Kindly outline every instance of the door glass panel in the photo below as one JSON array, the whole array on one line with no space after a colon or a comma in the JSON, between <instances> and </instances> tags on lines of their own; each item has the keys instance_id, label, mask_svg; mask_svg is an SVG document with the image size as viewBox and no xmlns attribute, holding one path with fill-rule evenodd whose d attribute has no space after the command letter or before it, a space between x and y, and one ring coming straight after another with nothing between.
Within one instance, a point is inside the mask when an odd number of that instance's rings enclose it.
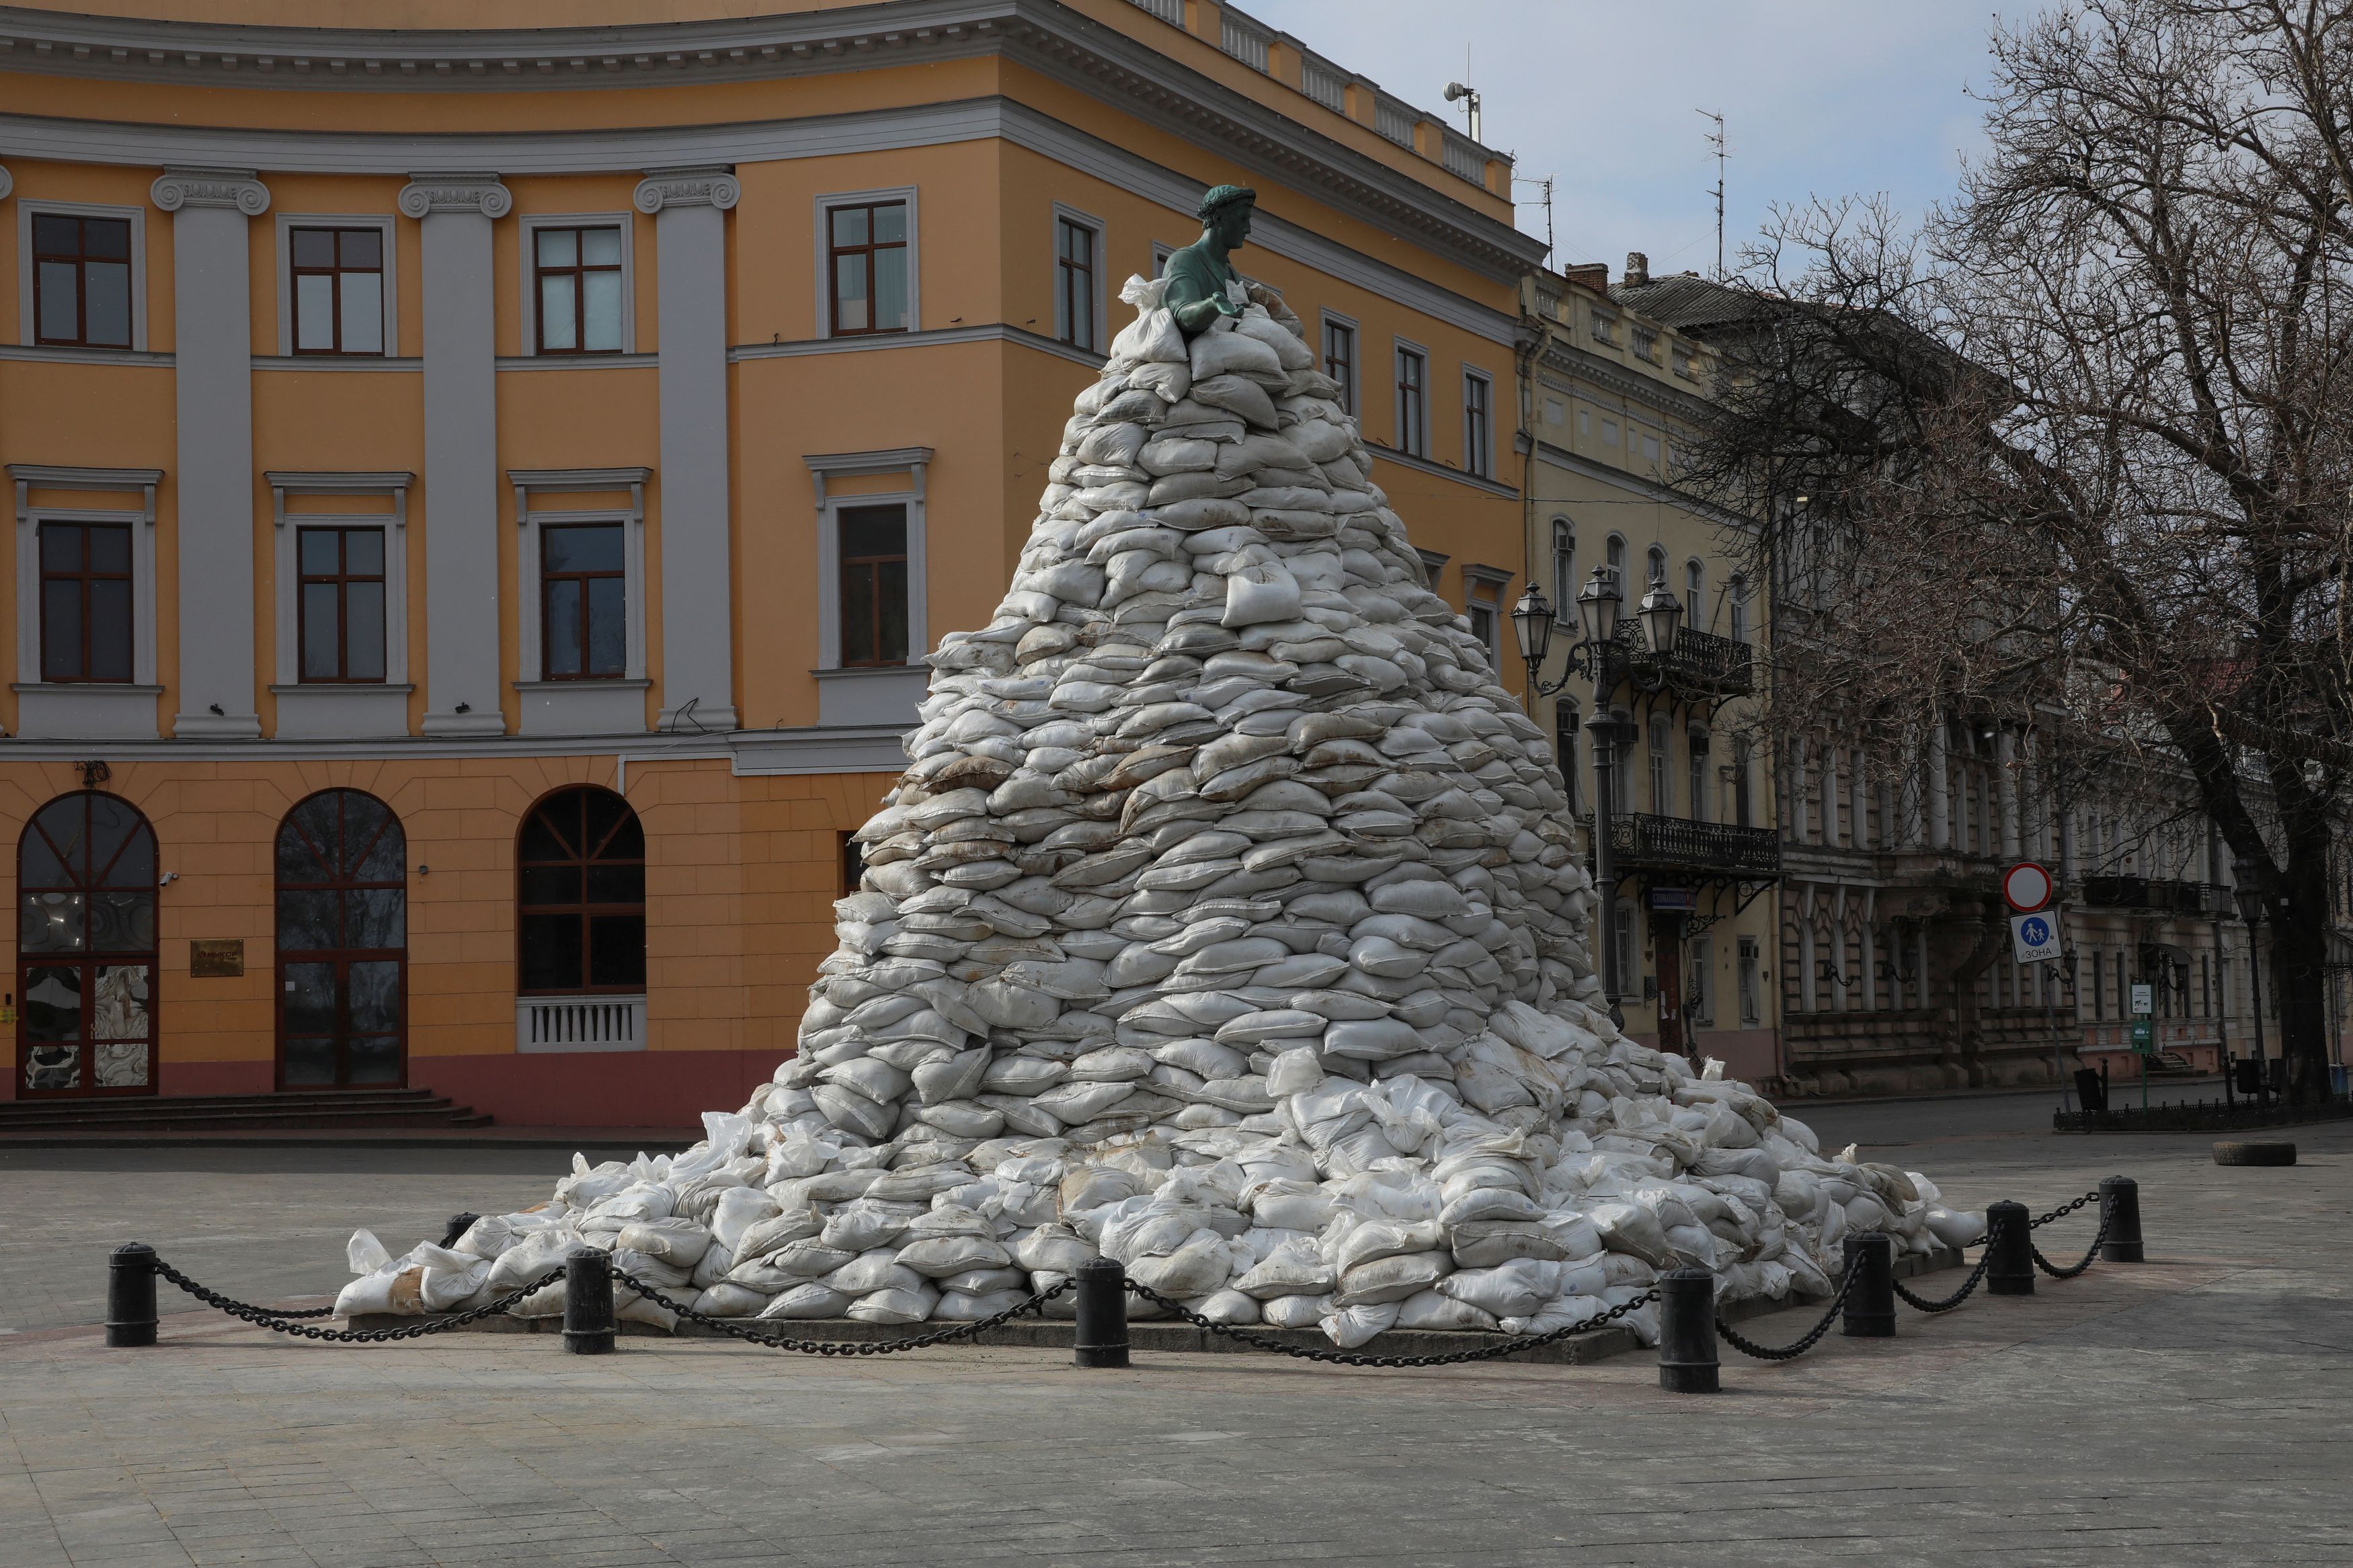
<instances>
[{"instance_id":1,"label":"door glass panel","mask_svg":"<svg viewBox=\"0 0 2353 1568\"><path fill-rule=\"evenodd\" d=\"M527 904L568 903L578 900L582 872L577 866L524 866L520 873L522 900Z\"/></svg>"},{"instance_id":2,"label":"door glass panel","mask_svg":"<svg viewBox=\"0 0 2353 1568\"><path fill-rule=\"evenodd\" d=\"M345 920L343 946L351 949L386 949L405 945L405 892L397 889L353 889L343 893Z\"/></svg>"},{"instance_id":3,"label":"door glass panel","mask_svg":"<svg viewBox=\"0 0 2353 1568\"><path fill-rule=\"evenodd\" d=\"M386 822L378 829L371 826L372 838L362 837L356 864L353 868L353 879L368 882L405 882L405 835L396 822Z\"/></svg>"},{"instance_id":4,"label":"door glass panel","mask_svg":"<svg viewBox=\"0 0 2353 1568\"><path fill-rule=\"evenodd\" d=\"M278 945L283 951L308 951L331 950L342 945L338 939L337 920L338 894L332 890L281 889L278 895Z\"/></svg>"},{"instance_id":5,"label":"door glass panel","mask_svg":"<svg viewBox=\"0 0 2353 1568\"><path fill-rule=\"evenodd\" d=\"M534 991L577 990L582 984L580 928L577 915L523 915L521 936L521 988Z\"/></svg>"},{"instance_id":6,"label":"door glass panel","mask_svg":"<svg viewBox=\"0 0 2353 1568\"><path fill-rule=\"evenodd\" d=\"M89 946L95 952L151 952L155 949L154 895L149 892L101 891L90 897Z\"/></svg>"},{"instance_id":7,"label":"door glass panel","mask_svg":"<svg viewBox=\"0 0 2353 1568\"><path fill-rule=\"evenodd\" d=\"M620 864L593 864L588 867L586 901L593 904L639 903L644 900L644 868L640 865Z\"/></svg>"},{"instance_id":8,"label":"door glass panel","mask_svg":"<svg viewBox=\"0 0 2353 1568\"><path fill-rule=\"evenodd\" d=\"M332 1085L335 1081L335 1057L333 1041L330 1038L304 1038L284 1037L280 1044L283 1080L288 1087Z\"/></svg>"},{"instance_id":9,"label":"door glass panel","mask_svg":"<svg viewBox=\"0 0 2353 1568\"><path fill-rule=\"evenodd\" d=\"M282 1027L289 1036L331 1034L336 1026L335 964L322 962L288 963L282 966Z\"/></svg>"},{"instance_id":10,"label":"door glass panel","mask_svg":"<svg viewBox=\"0 0 2353 1568\"><path fill-rule=\"evenodd\" d=\"M23 894L20 903L19 947L25 953L80 952L84 937L83 894L52 891Z\"/></svg>"},{"instance_id":11,"label":"door glass panel","mask_svg":"<svg viewBox=\"0 0 2353 1568\"><path fill-rule=\"evenodd\" d=\"M100 1041L145 1040L151 1033L149 1009L151 970L145 963L107 964L97 966L92 1037Z\"/></svg>"},{"instance_id":12,"label":"door glass panel","mask_svg":"<svg viewBox=\"0 0 2353 1568\"><path fill-rule=\"evenodd\" d=\"M34 1042L74 1041L82 1038L82 969L78 965L44 965L26 968L23 1026L26 1039Z\"/></svg>"},{"instance_id":13,"label":"door glass panel","mask_svg":"<svg viewBox=\"0 0 2353 1568\"><path fill-rule=\"evenodd\" d=\"M25 1088L29 1091L69 1090L79 1087L80 1047L69 1044L32 1045L27 1048L25 1071Z\"/></svg>"},{"instance_id":14,"label":"door glass panel","mask_svg":"<svg viewBox=\"0 0 2353 1568\"><path fill-rule=\"evenodd\" d=\"M351 1085L388 1084L398 1083L400 1075L398 1043L396 1037L354 1037L346 1043L347 1083Z\"/></svg>"},{"instance_id":15,"label":"door glass panel","mask_svg":"<svg viewBox=\"0 0 2353 1568\"><path fill-rule=\"evenodd\" d=\"M353 1035L388 1033L400 1027L400 963L393 960L353 961L347 967L347 1026Z\"/></svg>"}]
</instances>

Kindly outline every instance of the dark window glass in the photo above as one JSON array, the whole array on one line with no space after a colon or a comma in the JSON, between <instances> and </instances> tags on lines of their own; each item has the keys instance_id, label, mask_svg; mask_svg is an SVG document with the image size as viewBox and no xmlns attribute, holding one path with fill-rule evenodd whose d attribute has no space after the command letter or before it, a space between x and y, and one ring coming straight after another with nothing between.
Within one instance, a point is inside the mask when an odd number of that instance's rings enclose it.
<instances>
[{"instance_id":1,"label":"dark window glass","mask_svg":"<svg viewBox=\"0 0 2353 1568\"><path fill-rule=\"evenodd\" d=\"M44 521L39 526L41 669L44 681L127 682L132 679L133 621L130 524Z\"/></svg>"},{"instance_id":2,"label":"dark window glass","mask_svg":"<svg viewBox=\"0 0 2353 1568\"><path fill-rule=\"evenodd\" d=\"M1356 330L1345 323L1327 321L1324 325L1324 373L1340 384L1339 402L1344 411L1354 414L1356 410Z\"/></svg>"},{"instance_id":3,"label":"dark window glass","mask_svg":"<svg viewBox=\"0 0 2353 1568\"><path fill-rule=\"evenodd\" d=\"M374 682L385 679L385 592L383 530L375 527L355 528L303 528L297 531L300 678L303 681Z\"/></svg>"},{"instance_id":4,"label":"dark window glass","mask_svg":"<svg viewBox=\"0 0 2353 1568\"><path fill-rule=\"evenodd\" d=\"M1063 340L1079 347L1092 350L1097 346L1095 317L1096 233L1092 228L1066 218L1057 218L1059 307Z\"/></svg>"},{"instance_id":5,"label":"dark window glass","mask_svg":"<svg viewBox=\"0 0 2353 1568\"><path fill-rule=\"evenodd\" d=\"M384 334L383 235L379 228L297 228L289 232L293 349L297 354L339 354L380 356L388 352Z\"/></svg>"},{"instance_id":6,"label":"dark window glass","mask_svg":"<svg viewBox=\"0 0 2353 1568\"><path fill-rule=\"evenodd\" d=\"M619 353L623 348L623 276L621 230L617 226L543 227L533 232L537 288L537 347L541 353Z\"/></svg>"},{"instance_id":7,"label":"dark window glass","mask_svg":"<svg viewBox=\"0 0 2353 1568\"><path fill-rule=\"evenodd\" d=\"M907 206L904 201L836 206L828 210L830 330L834 336L910 331L907 242Z\"/></svg>"},{"instance_id":8,"label":"dark window glass","mask_svg":"<svg viewBox=\"0 0 2353 1568\"><path fill-rule=\"evenodd\" d=\"M644 837L637 815L615 794L591 785L563 790L543 801L526 820L518 842L519 986L526 994L643 991L645 982Z\"/></svg>"},{"instance_id":9,"label":"dark window glass","mask_svg":"<svg viewBox=\"0 0 2353 1568\"><path fill-rule=\"evenodd\" d=\"M1464 468L1468 472L1482 477L1491 477L1492 384L1485 378L1474 375L1465 377L1465 441Z\"/></svg>"},{"instance_id":10,"label":"dark window glass","mask_svg":"<svg viewBox=\"0 0 2353 1568\"><path fill-rule=\"evenodd\" d=\"M619 678L627 670L627 576L623 523L548 525L541 529L543 674L550 679Z\"/></svg>"},{"instance_id":11,"label":"dark window glass","mask_svg":"<svg viewBox=\"0 0 2353 1568\"><path fill-rule=\"evenodd\" d=\"M902 665L908 657L908 554L905 510L902 506L845 508L838 516L840 553L839 595L842 666Z\"/></svg>"},{"instance_id":12,"label":"dark window glass","mask_svg":"<svg viewBox=\"0 0 2353 1568\"><path fill-rule=\"evenodd\" d=\"M275 853L278 911L280 1080L283 1087L343 1087L401 1082L406 940L405 832L389 806L364 792L334 788L307 797L288 813L280 826ZM302 549L306 567L316 563L315 544Z\"/></svg>"},{"instance_id":13,"label":"dark window glass","mask_svg":"<svg viewBox=\"0 0 2353 1568\"><path fill-rule=\"evenodd\" d=\"M20 836L17 864L19 968L16 983L25 1000L18 1033L19 1094L145 1092L153 1088L156 853L153 831L138 810L116 796L85 790L56 798L37 812Z\"/></svg>"},{"instance_id":14,"label":"dark window glass","mask_svg":"<svg viewBox=\"0 0 2353 1568\"><path fill-rule=\"evenodd\" d=\"M1427 369L1425 356L1418 351L1400 349L1398 353L1398 447L1401 451L1418 457L1428 457Z\"/></svg>"},{"instance_id":15,"label":"dark window glass","mask_svg":"<svg viewBox=\"0 0 2353 1568\"><path fill-rule=\"evenodd\" d=\"M39 343L75 346L129 348L132 342L130 220L43 213L35 215L32 222L36 336Z\"/></svg>"}]
</instances>

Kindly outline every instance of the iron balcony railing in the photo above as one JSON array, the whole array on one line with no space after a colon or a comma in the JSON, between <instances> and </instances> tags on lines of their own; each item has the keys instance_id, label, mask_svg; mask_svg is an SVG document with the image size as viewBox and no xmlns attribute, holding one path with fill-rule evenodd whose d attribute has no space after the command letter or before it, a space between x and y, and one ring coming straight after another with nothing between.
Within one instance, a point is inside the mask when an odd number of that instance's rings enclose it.
<instances>
[{"instance_id":1,"label":"iron balcony railing","mask_svg":"<svg viewBox=\"0 0 2353 1568\"><path fill-rule=\"evenodd\" d=\"M1679 627L1671 651L1663 655L1651 653L1640 626L1630 618L1620 622L1613 660L1622 672L1620 677L1644 689L1718 697L1746 696L1753 690L1752 646L1743 641Z\"/></svg>"},{"instance_id":2,"label":"iron balcony railing","mask_svg":"<svg viewBox=\"0 0 2353 1568\"><path fill-rule=\"evenodd\" d=\"M1733 826L1645 814L1615 816L1611 822L1612 849L1616 866L1623 869L1671 868L1750 879L1778 877L1781 868L1779 837L1773 828Z\"/></svg>"},{"instance_id":3,"label":"iron balcony railing","mask_svg":"<svg viewBox=\"0 0 2353 1568\"><path fill-rule=\"evenodd\" d=\"M2188 917L2233 916L2237 909L2228 888L2195 881L2119 875L2084 877L2082 883L2082 901L2086 907L2153 910Z\"/></svg>"}]
</instances>

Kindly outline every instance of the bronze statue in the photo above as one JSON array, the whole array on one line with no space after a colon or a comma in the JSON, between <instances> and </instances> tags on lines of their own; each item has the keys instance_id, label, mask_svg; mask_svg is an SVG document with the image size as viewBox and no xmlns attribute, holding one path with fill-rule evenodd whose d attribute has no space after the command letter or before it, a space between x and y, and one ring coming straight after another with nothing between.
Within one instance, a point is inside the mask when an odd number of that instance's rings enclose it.
<instances>
[{"instance_id":1,"label":"bronze statue","mask_svg":"<svg viewBox=\"0 0 2353 1568\"><path fill-rule=\"evenodd\" d=\"M1240 317L1249 300L1240 280L1228 258L1248 239L1256 193L1248 187L1222 184L1207 191L1197 211L1205 226L1200 239L1170 254L1163 272L1167 285L1162 300L1188 341L1208 330L1219 316Z\"/></svg>"}]
</instances>

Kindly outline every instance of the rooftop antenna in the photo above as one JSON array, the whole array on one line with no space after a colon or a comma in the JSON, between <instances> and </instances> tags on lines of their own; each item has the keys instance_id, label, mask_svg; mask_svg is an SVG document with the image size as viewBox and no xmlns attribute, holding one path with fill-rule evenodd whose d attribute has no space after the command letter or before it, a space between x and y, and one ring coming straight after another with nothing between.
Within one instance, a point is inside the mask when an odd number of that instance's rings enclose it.
<instances>
[{"instance_id":1,"label":"rooftop antenna","mask_svg":"<svg viewBox=\"0 0 2353 1568\"><path fill-rule=\"evenodd\" d=\"M1459 82L1450 82L1444 89L1444 97L1450 102L1459 100L1467 100L1468 134L1473 142L1482 142L1482 103L1480 90Z\"/></svg>"},{"instance_id":2,"label":"rooftop antenna","mask_svg":"<svg viewBox=\"0 0 2353 1568\"><path fill-rule=\"evenodd\" d=\"M1715 279L1721 282L1725 277L1725 164L1728 151L1723 113L1697 109L1704 117L1712 121L1715 129L1704 137L1718 164L1718 178L1712 193L1715 205L1716 249Z\"/></svg>"}]
</instances>

